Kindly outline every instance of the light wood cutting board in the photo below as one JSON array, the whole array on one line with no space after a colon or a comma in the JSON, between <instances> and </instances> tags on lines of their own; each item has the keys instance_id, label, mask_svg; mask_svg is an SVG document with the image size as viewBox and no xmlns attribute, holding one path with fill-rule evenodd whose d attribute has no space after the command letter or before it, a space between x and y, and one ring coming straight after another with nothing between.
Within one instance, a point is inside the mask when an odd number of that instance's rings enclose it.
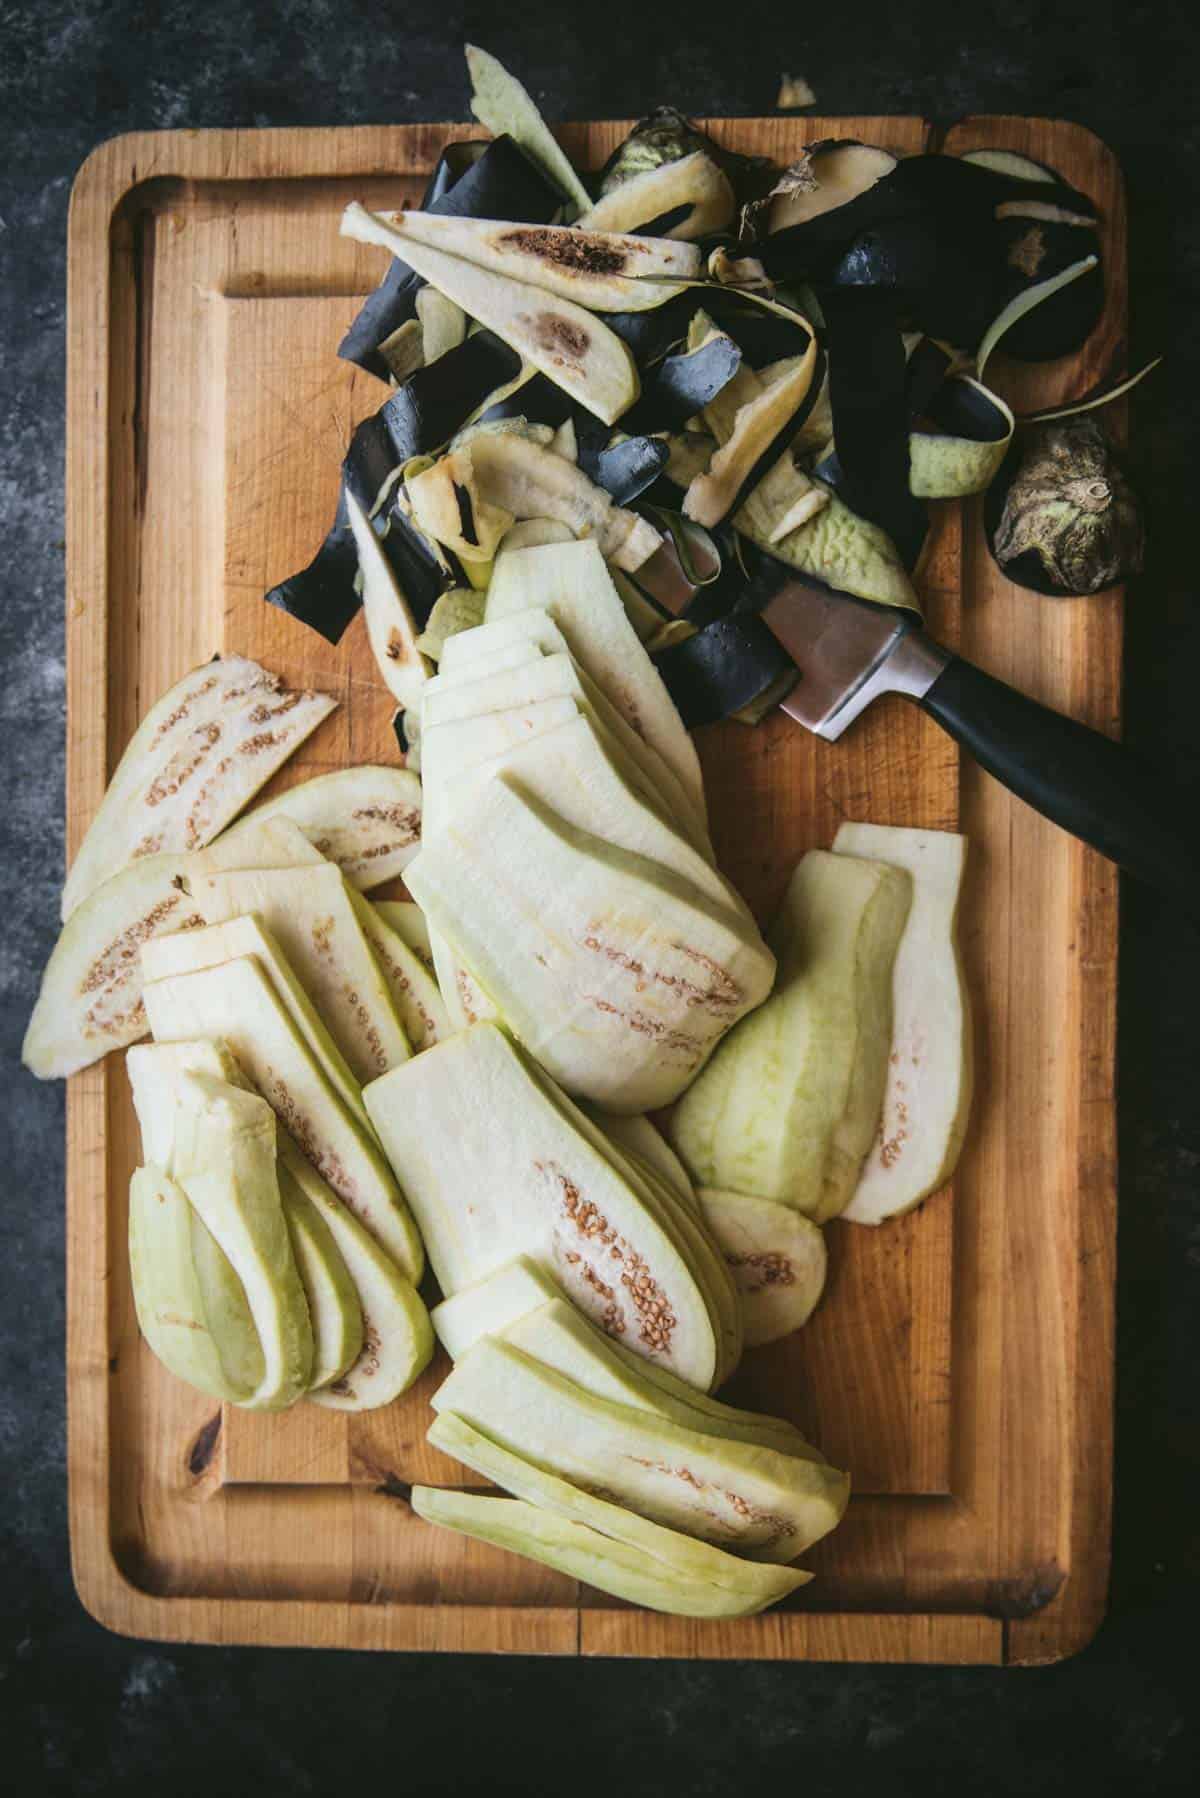
<instances>
[{"instance_id":1,"label":"light wood cutting board","mask_svg":"<svg viewBox=\"0 0 1200 1798\"><path fill-rule=\"evenodd\" d=\"M397 1495L406 1482L465 1483L470 1476L424 1443L440 1360L402 1402L358 1419L305 1406L278 1418L221 1409L165 1374L138 1337L125 1252L127 1186L138 1148L122 1056L71 1080L68 1110L68 1360L72 1555L82 1602L111 1629L157 1639L445 1650L995 1663L1056 1659L1089 1640L1103 1614L1109 1539L1115 1190L1114 1055L1116 884L1112 868L991 784L917 709L888 699L832 746L778 716L754 731L731 722L699 733L719 857L764 920L803 850L828 843L840 818L966 830L973 846L963 945L978 1017L976 1114L954 1187L883 1230L831 1227L831 1286L811 1326L786 1342L748 1354L730 1396L796 1419L855 1480L846 1524L805 1558L819 1577L783 1609L735 1624L686 1621L637 1612L539 1567L423 1525ZM385 397L375 379L336 360L340 334L382 272L383 254L338 237L337 218L349 197L389 206L418 197L444 141L476 129L424 127L145 134L103 144L79 174L70 214L68 527L68 847L73 854L136 721L164 687L217 650L242 653L341 696L341 707L278 778L278 787L353 761L396 760L390 702L375 673L360 617L336 649L261 601L266 588L310 558L333 513L340 461L354 424ZM1112 734L1119 726L1121 598L1055 603L1008 585L987 556L975 507L940 506L924 596L932 630L998 676ZM1107 318L1079 358L1038 370L1007 368L1000 384L1022 407L1082 393L1115 363L1126 326L1124 196L1112 155L1084 129L1059 121L987 118L958 125L945 148L1012 147L1051 164L1101 205L1110 288ZM851 134L912 151L931 141L919 119L775 119L709 122L727 144L789 161L804 142ZM563 128L563 143L583 166L597 167L629 125L609 122Z\"/></svg>"}]
</instances>

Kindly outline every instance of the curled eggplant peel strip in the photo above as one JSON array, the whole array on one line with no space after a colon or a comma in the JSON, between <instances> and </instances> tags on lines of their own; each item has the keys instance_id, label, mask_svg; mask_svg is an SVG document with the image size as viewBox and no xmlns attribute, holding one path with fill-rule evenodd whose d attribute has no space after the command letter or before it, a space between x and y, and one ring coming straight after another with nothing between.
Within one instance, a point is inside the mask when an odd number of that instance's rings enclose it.
<instances>
[{"instance_id":1,"label":"curled eggplant peel strip","mask_svg":"<svg viewBox=\"0 0 1200 1798\"><path fill-rule=\"evenodd\" d=\"M519 358L492 334L480 331L415 373L380 409L358 425L343 463L339 501L333 524L311 563L270 590L265 599L336 644L362 605L357 587L358 561L343 493L350 491L369 518L386 510L375 526L394 576L418 622L423 623L441 592L456 583L454 572L403 514L387 506L386 497L400 469L414 458L439 449L495 387L518 372Z\"/></svg>"}]
</instances>

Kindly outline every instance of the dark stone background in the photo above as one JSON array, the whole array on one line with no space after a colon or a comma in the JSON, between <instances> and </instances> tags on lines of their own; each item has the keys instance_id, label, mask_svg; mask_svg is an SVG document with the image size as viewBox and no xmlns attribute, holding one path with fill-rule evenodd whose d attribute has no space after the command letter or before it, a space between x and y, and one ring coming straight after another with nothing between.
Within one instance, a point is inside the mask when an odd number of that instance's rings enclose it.
<instances>
[{"instance_id":1,"label":"dark stone background","mask_svg":"<svg viewBox=\"0 0 1200 1798\"><path fill-rule=\"evenodd\" d=\"M317 1792L390 1778L402 1792L567 1791L602 1781L635 1797L677 1787L698 1797L773 1783L856 1794L1051 1793L1072 1777L1094 1794L1196 1791L1195 1612L1200 1595L1200 1126L1195 1068L1200 946L1190 925L1147 893L1125 892L1121 969L1121 1191L1116 1541L1110 1618L1091 1648L1062 1667L1023 1672L412 1658L158 1647L109 1637L78 1606L68 1566L63 1384L62 1093L19 1072L19 1041L53 932L62 853L63 666L62 455L66 211L72 175L95 142L128 129L398 121L466 116L461 42L476 37L513 65L553 118L637 114L668 98L697 113L758 114L772 110L781 69L805 75L823 112L919 112L943 121L975 111L1058 114L1087 123L1118 150L1131 189L1134 361L1164 350L1169 362L1135 404L1136 459L1151 511L1151 562L1128 608L1128 737L1139 749L1195 775L1199 624L1194 567L1200 373L1200 132L1195 101L1200 11L1169 5L1031 0L808 6L737 0L721 11L661 0L493 7L353 0L131 4L126 0L0 1L0 504L4 565L0 618L0 863L5 875L0 953L4 1186L0 1215L0 1768L21 1794L215 1790Z\"/></svg>"}]
</instances>

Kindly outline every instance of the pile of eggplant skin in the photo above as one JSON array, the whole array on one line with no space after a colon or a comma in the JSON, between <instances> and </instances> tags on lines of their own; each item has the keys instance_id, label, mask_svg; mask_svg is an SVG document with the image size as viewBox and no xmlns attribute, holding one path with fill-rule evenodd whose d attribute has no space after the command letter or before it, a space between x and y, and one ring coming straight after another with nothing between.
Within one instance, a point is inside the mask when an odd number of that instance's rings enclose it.
<instances>
[{"instance_id":1,"label":"pile of eggplant skin","mask_svg":"<svg viewBox=\"0 0 1200 1798\"><path fill-rule=\"evenodd\" d=\"M1046 453L984 378L993 350L1035 362L1070 355L1097 325L1105 295L1096 205L1046 167L1009 151L903 155L849 139L816 143L786 170L728 152L670 107L637 125L596 176L573 170L521 85L482 51L469 50L474 112L494 136L446 146L419 207L372 213L352 204L342 230L391 254L386 269L338 351L391 389L350 443L335 520L312 562L266 596L335 643L363 603L381 668L402 709L411 710L422 667L417 642L442 596L482 588L504 532L542 519L599 539L645 622L644 636L687 723L763 715L795 673L756 614L790 570L868 600L916 609L929 501L992 489L988 518L1009 574L1046 592L1091 591L1128 573L1140 556L1140 517L1129 490L1103 437L1092 419L1076 445L1060 426L1049 491ZM618 543L611 508L643 521L634 546Z\"/></svg>"},{"instance_id":2,"label":"pile of eggplant skin","mask_svg":"<svg viewBox=\"0 0 1200 1798\"><path fill-rule=\"evenodd\" d=\"M789 1422L741 1411L714 1397L749 1348L801 1328L823 1293L827 1220L878 1225L921 1204L954 1170L971 1106L970 1019L956 935L966 842L953 834L850 823L800 862L767 937L716 864L692 725L733 714L755 722L795 678L756 613L790 569L883 604L914 607L927 499L981 490L1020 456L1014 415L983 379L998 342L1031 359L1065 354L1091 329L1104 298L1093 207L1049 172L1012 155L907 158L857 143L824 143L783 174L725 152L669 108L640 124L594 180L572 169L522 87L486 53L469 50L475 111L493 137L447 148L419 211L346 210L344 230L392 258L340 349L391 388L349 445L334 524L311 564L267 597L335 643L361 606L408 765L349 767L258 797L336 705L236 655L193 669L157 701L128 745L63 888L62 925L22 1050L35 1075L63 1077L123 1048L142 1139L128 1210L133 1293L143 1339L172 1374L226 1403L271 1412L302 1402L356 1412L392 1402L422 1374L439 1339L456 1365L435 1396L430 1442L512 1496L415 1488L418 1515L655 1609L703 1618L750 1615L807 1581L795 1560L841 1520L850 1484ZM1051 593L1115 578L1140 540L1136 505L1094 418L1047 417L1008 493L989 496L1003 553ZM442 1299L427 1310L426 1260ZM402 874L410 898L378 896Z\"/></svg>"}]
</instances>

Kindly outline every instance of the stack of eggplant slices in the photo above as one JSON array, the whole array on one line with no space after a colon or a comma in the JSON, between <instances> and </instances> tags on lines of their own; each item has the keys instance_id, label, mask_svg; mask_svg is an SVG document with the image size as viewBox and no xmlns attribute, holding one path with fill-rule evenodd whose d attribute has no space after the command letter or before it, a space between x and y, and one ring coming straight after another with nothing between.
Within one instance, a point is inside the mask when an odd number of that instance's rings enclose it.
<instances>
[{"instance_id":1,"label":"stack of eggplant slices","mask_svg":"<svg viewBox=\"0 0 1200 1798\"><path fill-rule=\"evenodd\" d=\"M1047 169L1006 152L896 156L858 141L819 143L786 171L728 152L670 108L638 125L597 177L572 168L524 89L487 53L468 50L474 113L493 135L446 147L420 209L345 212L342 231L392 258L339 350L390 390L351 439L333 525L312 562L265 597L335 644L361 606L405 764L349 767L250 802L336 705L234 654L194 669L156 703L130 742L66 879L62 927L24 1043L28 1068L63 1077L124 1048L143 1151L128 1195L131 1281L144 1343L175 1376L230 1404L272 1411L300 1402L353 1411L394 1402L443 1345L454 1365L434 1394L430 1441L480 1476L473 1489L413 1489L416 1514L660 1611L724 1618L758 1612L809 1580L795 1561L843 1515L850 1484L792 1424L714 1398L750 1349L801 1328L822 1294L827 1220L878 1226L944 1185L960 1151L970 1106L970 1025L955 931L966 844L953 834L852 823L801 860L767 936L715 861L692 727L729 716L756 723L797 677L758 612L793 569L879 603L914 609L928 500L984 490L1006 458L1017 421L982 377L994 346L1030 360L1064 355L1090 332L1104 300L1094 205Z\"/></svg>"}]
</instances>

